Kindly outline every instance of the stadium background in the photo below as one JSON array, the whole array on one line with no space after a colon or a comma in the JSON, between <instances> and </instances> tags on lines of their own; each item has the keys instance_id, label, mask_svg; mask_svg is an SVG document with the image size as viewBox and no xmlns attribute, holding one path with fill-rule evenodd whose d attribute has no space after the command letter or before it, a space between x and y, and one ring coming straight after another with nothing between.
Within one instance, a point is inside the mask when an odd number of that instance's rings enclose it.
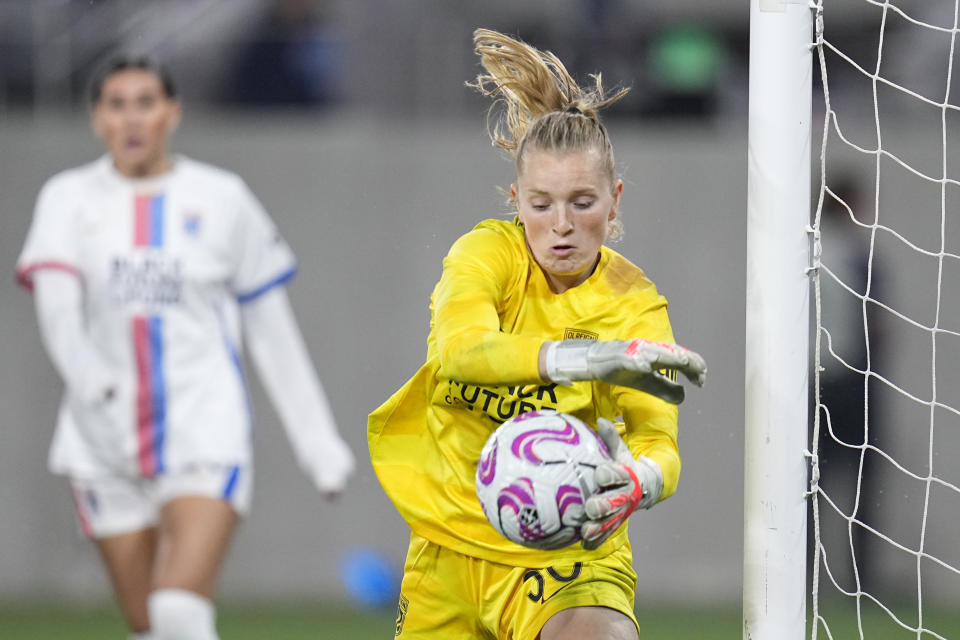
<instances>
[{"instance_id":1,"label":"stadium background","mask_svg":"<svg viewBox=\"0 0 960 640\"><path fill-rule=\"evenodd\" d=\"M0 16L0 273L0 425L0 604L30 600L96 605L109 600L108 586L93 548L77 536L66 484L46 472L45 461L61 385L41 348L30 297L13 282L14 267L40 186L52 173L93 159L101 150L86 124L82 82L104 53L116 47L159 55L178 78L186 111L173 149L241 173L264 203L300 260L300 274L290 287L292 300L341 428L359 458L359 471L348 492L334 505L323 502L297 468L286 437L258 383L251 375L256 421L256 487L252 514L239 532L222 580L223 601L346 603L342 563L356 549L377 551L398 569L406 549L407 529L380 489L366 456L365 416L422 364L428 320L428 298L448 245L481 218L508 215L497 185L509 186L513 165L489 144L485 129L486 102L463 86L478 70L470 39L475 26L499 29L556 52L580 78L602 69L606 84L634 87L608 118L625 187L621 213L627 236L616 248L644 268L669 300L677 341L702 352L711 367L707 388L691 392L681 410L682 479L675 497L630 521L641 604L736 608L740 597L742 550L743 375L745 267L747 2L655 0L641 3L613 0L446 2L212 0L164 2L40 0L30 3L1 0ZM855 36L867 27L853 8L838 12L836 25Z\"/></svg>"}]
</instances>

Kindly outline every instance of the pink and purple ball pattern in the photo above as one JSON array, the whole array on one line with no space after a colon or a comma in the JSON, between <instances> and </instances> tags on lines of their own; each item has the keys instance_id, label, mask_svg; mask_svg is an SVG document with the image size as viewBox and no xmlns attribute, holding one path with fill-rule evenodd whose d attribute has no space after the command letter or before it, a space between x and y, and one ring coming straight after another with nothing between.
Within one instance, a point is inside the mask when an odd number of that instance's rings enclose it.
<instances>
[{"instance_id":1,"label":"pink and purple ball pattern","mask_svg":"<svg viewBox=\"0 0 960 640\"><path fill-rule=\"evenodd\" d=\"M555 441L562 442L571 446L576 446L580 441L579 434L572 424L564 419L562 428L545 428L528 431L516 437L512 442L511 449L514 456L536 464L543 463L542 459L535 454L534 447L537 443L544 441Z\"/></svg>"},{"instance_id":2,"label":"pink and purple ball pattern","mask_svg":"<svg viewBox=\"0 0 960 640\"><path fill-rule=\"evenodd\" d=\"M514 513L517 522L519 535L525 540L536 541L544 537L548 532L544 531L537 517L532 479L526 478L518 478L514 483L505 487L500 491L497 504L499 518L503 517L502 510L506 508ZM556 494L556 503L560 514L561 522L569 508L574 505L583 505L581 490L577 487L570 485L559 485ZM580 538L577 531L567 543L572 543Z\"/></svg>"},{"instance_id":3,"label":"pink and purple ball pattern","mask_svg":"<svg viewBox=\"0 0 960 640\"><path fill-rule=\"evenodd\" d=\"M530 478L517 478L515 482L502 488L498 496L497 504L499 517L502 518L502 510L507 509L514 512L517 522L520 536L525 540L536 540L542 537L544 533L536 517L536 508L533 497L533 484Z\"/></svg>"},{"instance_id":4,"label":"pink and purple ball pattern","mask_svg":"<svg viewBox=\"0 0 960 640\"><path fill-rule=\"evenodd\" d=\"M494 445L484 450L478 465L477 478L484 485L489 486L496 474L496 470L497 452L498 448L494 442Z\"/></svg>"},{"instance_id":5,"label":"pink and purple ball pattern","mask_svg":"<svg viewBox=\"0 0 960 640\"><path fill-rule=\"evenodd\" d=\"M563 484L558 487L556 495L556 502L560 515L561 521L564 521L564 517L568 509L573 505L583 505L583 497L580 488L572 485Z\"/></svg>"}]
</instances>

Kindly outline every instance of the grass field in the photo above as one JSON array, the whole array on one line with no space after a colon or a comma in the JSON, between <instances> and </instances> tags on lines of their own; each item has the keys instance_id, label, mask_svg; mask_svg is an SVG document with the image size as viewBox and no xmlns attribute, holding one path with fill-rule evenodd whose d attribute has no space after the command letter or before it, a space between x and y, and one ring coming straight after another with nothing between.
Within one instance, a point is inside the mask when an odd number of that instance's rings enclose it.
<instances>
[{"instance_id":1,"label":"grass field","mask_svg":"<svg viewBox=\"0 0 960 640\"><path fill-rule=\"evenodd\" d=\"M222 640L317 640L388 639L393 637L394 611L385 609L374 610L325 605L267 606L260 604L234 604L221 606L218 627ZM39 606L35 604L15 606L0 604L0 639L9 640L126 640L125 631L120 617L113 609ZM742 637L740 612L739 608L717 609L659 608L637 611L645 640L735 640ZM891 623L881 614L871 614L864 624L864 637L870 640L907 640L918 636ZM943 637L960 639L960 611L938 611L929 613L926 626ZM826 612L833 640L860 639L855 620L845 614L846 623L840 624L841 612L835 610ZM821 628L820 638L830 638Z\"/></svg>"}]
</instances>

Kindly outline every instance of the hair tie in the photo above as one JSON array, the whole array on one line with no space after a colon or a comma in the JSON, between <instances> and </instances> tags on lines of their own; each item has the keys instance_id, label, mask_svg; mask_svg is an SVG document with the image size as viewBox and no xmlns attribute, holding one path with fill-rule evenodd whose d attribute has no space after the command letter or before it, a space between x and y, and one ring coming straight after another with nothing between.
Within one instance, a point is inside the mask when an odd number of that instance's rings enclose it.
<instances>
[{"instance_id":1,"label":"hair tie","mask_svg":"<svg viewBox=\"0 0 960 640\"><path fill-rule=\"evenodd\" d=\"M578 114L583 115L583 112L575 105L570 105L566 110L566 112L574 114Z\"/></svg>"}]
</instances>

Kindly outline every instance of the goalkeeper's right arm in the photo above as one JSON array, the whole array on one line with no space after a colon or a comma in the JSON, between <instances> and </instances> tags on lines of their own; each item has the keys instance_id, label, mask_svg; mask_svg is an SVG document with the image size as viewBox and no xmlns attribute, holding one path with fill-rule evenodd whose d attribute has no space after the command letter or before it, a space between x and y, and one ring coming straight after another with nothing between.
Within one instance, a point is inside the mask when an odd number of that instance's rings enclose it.
<instances>
[{"instance_id":1,"label":"goalkeeper's right arm","mask_svg":"<svg viewBox=\"0 0 960 640\"><path fill-rule=\"evenodd\" d=\"M674 344L635 339L630 341L615 340L609 341L569 340L544 343L540 355L541 373L547 380L563 384L584 380L600 380L610 384L630 387L653 395L673 404L678 404L684 400L684 389L682 385L668 376L664 371L678 371L699 387L704 384L707 369L705 361L699 354Z\"/></svg>"}]
</instances>

